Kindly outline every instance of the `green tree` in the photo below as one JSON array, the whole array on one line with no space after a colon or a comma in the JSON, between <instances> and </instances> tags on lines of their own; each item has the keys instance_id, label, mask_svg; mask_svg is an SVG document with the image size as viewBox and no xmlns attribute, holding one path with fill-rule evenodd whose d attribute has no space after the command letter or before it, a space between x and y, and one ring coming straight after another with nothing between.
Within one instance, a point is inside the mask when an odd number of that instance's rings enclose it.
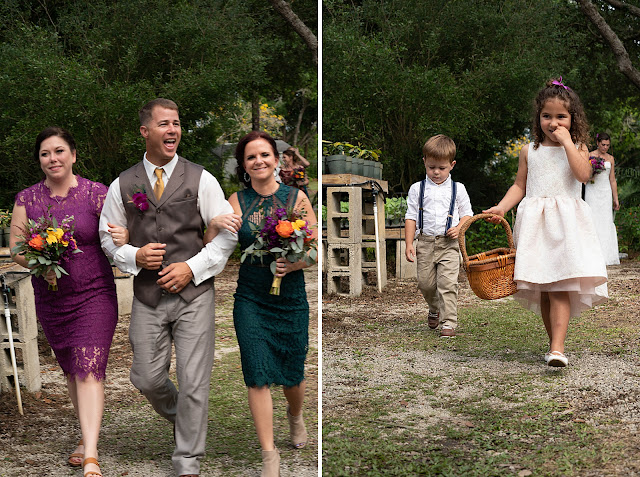
<instances>
[{"instance_id":1,"label":"green tree","mask_svg":"<svg viewBox=\"0 0 640 477\"><path fill-rule=\"evenodd\" d=\"M428 137L438 133L450 135L458 146L457 164L454 172L456 179L468 185L474 206L489 206L502 197L512 179L503 173L497 174L491 163L509 141L523 135L531 123L533 96L549 77L561 75L582 97L589 116L601 120L618 99L625 98L637 106L638 94L623 75L613 69L610 51L586 29L587 21L574 3L559 0L543 1L502 0L498 1L392 0L349 2L338 0L324 1L323 49L323 137L333 141L359 142L383 149L384 175L393 191L405 191L424 174L420 148Z\"/></svg>"},{"instance_id":2,"label":"green tree","mask_svg":"<svg viewBox=\"0 0 640 477\"><path fill-rule=\"evenodd\" d=\"M183 126L182 155L203 165L219 174L222 164L212 159L211 151L225 131L230 130L243 100L250 100L255 90L267 102L277 102L290 118L298 118L297 102L288 92L314 87L315 75L305 76L304 72L315 71L310 52L300 56L299 49L305 50L304 42L285 28L265 30L262 22L266 18L282 20L270 6L257 2L210 0L181 1L153 0L32 2L25 0L7 0L0 5L3 21L0 27L0 86L4 93L0 112L1 138L6 156L0 181L0 206L9 208L16 192L38 180L40 173L32 158L31 148L37 133L47 125L59 125L71 131L79 145L78 173L108 184L123 170L140 159L144 146L138 131L137 111L148 100L158 96L169 97L179 104ZM298 15L312 25L317 17L314 1L301 0ZM311 130L315 127L315 119L305 114L301 128ZM291 65L297 74L284 75L279 71ZM298 43L289 49L292 38Z\"/></svg>"}]
</instances>

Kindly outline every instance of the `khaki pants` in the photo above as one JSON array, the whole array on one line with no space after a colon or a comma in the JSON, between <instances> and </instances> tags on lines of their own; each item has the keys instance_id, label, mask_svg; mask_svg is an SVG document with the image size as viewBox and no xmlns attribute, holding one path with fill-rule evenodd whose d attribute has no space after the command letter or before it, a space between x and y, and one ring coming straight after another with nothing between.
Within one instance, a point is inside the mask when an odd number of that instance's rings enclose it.
<instances>
[{"instance_id":1,"label":"khaki pants","mask_svg":"<svg viewBox=\"0 0 640 477\"><path fill-rule=\"evenodd\" d=\"M418 235L416 248L418 287L428 304L430 312L440 312L440 321L442 325L455 329L457 325L457 307L458 279L460 263L458 241L450 239L444 236L434 236Z\"/></svg>"}]
</instances>

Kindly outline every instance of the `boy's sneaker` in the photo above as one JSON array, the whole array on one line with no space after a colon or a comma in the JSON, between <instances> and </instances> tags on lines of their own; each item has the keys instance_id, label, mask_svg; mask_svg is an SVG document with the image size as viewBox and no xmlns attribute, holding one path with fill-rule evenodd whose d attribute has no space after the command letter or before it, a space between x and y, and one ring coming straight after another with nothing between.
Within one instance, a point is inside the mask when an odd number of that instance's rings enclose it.
<instances>
[{"instance_id":1,"label":"boy's sneaker","mask_svg":"<svg viewBox=\"0 0 640 477\"><path fill-rule=\"evenodd\" d=\"M429 328L434 329L436 329L439 325L439 312L433 313L429 310L428 317L428 324Z\"/></svg>"},{"instance_id":2,"label":"boy's sneaker","mask_svg":"<svg viewBox=\"0 0 640 477\"><path fill-rule=\"evenodd\" d=\"M440 337L455 337L456 335L455 329L454 329L450 327L443 327L440 332Z\"/></svg>"}]
</instances>

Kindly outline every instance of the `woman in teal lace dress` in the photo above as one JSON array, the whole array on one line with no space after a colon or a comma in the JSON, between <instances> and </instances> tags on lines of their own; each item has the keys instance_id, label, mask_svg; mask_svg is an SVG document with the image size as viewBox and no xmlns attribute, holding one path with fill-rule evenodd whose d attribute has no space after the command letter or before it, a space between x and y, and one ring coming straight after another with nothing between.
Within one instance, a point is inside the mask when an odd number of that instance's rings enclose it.
<instances>
[{"instance_id":1,"label":"woman in teal lace dress","mask_svg":"<svg viewBox=\"0 0 640 477\"><path fill-rule=\"evenodd\" d=\"M270 259L247 258L240 268L234 306L234 323L240 348L243 374L248 390L249 404L262 450L263 463L261 476L278 476L280 457L274 443L273 428L273 408L270 388L271 384L282 385L288 405L287 411L290 427L292 444L298 449L306 445L307 435L302 417L302 407L305 393L304 366L308 345L309 308L302 269L308 266L304 261L293 263L281 258L277 259L276 276L282 277L279 296L269 294L273 276L269 267ZM242 216L242 225L239 231L239 241L243 250L256 240L249 223L258 225L265 215L271 215L276 209L293 207L302 212L316 235L316 219L309 200L304 192L277 182L274 173L279 159L274 139L264 132L253 131L241 139L237 147L238 175L248 188L231 196L229 200L236 214ZM230 227L232 218L227 218L209 228Z\"/></svg>"}]
</instances>

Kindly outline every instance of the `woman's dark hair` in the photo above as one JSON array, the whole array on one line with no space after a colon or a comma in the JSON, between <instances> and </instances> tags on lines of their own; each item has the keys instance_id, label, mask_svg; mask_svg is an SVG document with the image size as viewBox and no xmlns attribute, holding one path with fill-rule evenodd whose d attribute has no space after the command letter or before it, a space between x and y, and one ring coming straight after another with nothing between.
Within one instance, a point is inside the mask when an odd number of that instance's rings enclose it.
<instances>
[{"instance_id":1,"label":"woman's dark hair","mask_svg":"<svg viewBox=\"0 0 640 477\"><path fill-rule=\"evenodd\" d=\"M244 157L245 149L248 143L258 139L266 139L272 147L275 158L279 158L276 142L268 133L261 131L252 131L244 136L238 143L235 152L235 156L238 164L236 171L238 177L241 183L248 187L250 186L250 181L245 180Z\"/></svg>"},{"instance_id":2,"label":"woman's dark hair","mask_svg":"<svg viewBox=\"0 0 640 477\"><path fill-rule=\"evenodd\" d=\"M289 147L289 148L282 152L283 155L287 155L291 157L292 163L294 165L300 164L299 158L298 157L293 147Z\"/></svg>"},{"instance_id":3,"label":"woman's dark hair","mask_svg":"<svg viewBox=\"0 0 640 477\"><path fill-rule=\"evenodd\" d=\"M51 137L56 136L62 138L68 145L71 151L72 152L76 151L76 146L75 141L72 135L67 131L62 128L55 126L51 126L53 127L48 127L39 133L36 139L33 156L38 163L39 161L39 154L41 145L43 141Z\"/></svg>"},{"instance_id":4,"label":"woman's dark hair","mask_svg":"<svg viewBox=\"0 0 640 477\"><path fill-rule=\"evenodd\" d=\"M597 133L596 136L596 142L598 143L604 140L611 140L610 135L604 132L602 133Z\"/></svg>"},{"instance_id":5,"label":"woman's dark hair","mask_svg":"<svg viewBox=\"0 0 640 477\"><path fill-rule=\"evenodd\" d=\"M589 127L583 106L577 94L570 88L565 86L562 82L562 77L558 78L551 78L539 92L535 99L534 104L533 132L534 138L534 149L537 149L541 142L543 142L545 136L540 123L540 114L542 109L548 100L557 99L564 103L571 116L571 126L569 131L573 142L576 144L588 144L589 138Z\"/></svg>"}]
</instances>

